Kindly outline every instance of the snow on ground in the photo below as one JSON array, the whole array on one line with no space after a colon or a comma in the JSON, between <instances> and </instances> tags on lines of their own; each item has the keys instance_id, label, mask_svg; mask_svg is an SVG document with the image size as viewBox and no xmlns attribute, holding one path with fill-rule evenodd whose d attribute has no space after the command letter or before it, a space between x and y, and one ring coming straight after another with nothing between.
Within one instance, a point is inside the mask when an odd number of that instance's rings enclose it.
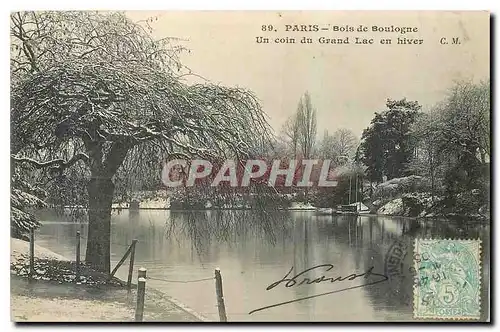
<instances>
[{"instance_id":1,"label":"snow on ground","mask_svg":"<svg viewBox=\"0 0 500 332\"><path fill-rule=\"evenodd\" d=\"M335 210L332 208L317 208L316 210L316 214L319 215L331 215L335 213Z\"/></svg>"},{"instance_id":2,"label":"snow on ground","mask_svg":"<svg viewBox=\"0 0 500 332\"><path fill-rule=\"evenodd\" d=\"M127 209L129 208L129 204L127 203L113 203L112 205L112 209L119 209L117 208Z\"/></svg>"},{"instance_id":3,"label":"snow on ground","mask_svg":"<svg viewBox=\"0 0 500 332\"><path fill-rule=\"evenodd\" d=\"M157 197L153 198L150 198L139 201L139 208L144 209L166 209L170 208L170 200L165 198L166 197ZM113 203L112 206L113 209L118 209L120 208L124 209L128 209L129 207L129 203Z\"/></svg>"},{"instance_id":4,"label":"snow on ground","mask_svg":"<svg viewBox=\"0 0 500 332\"><path fill-rule=\"evenodd\" d=\"M170 201L166 199L163 197L156 197L158 198L153 198L144 200L139 203L139 207L141 208L150 209L162 209L169 208L170 206Z\"/></svg>"},{"instance_id":5,"label":"snow on ground","mask_svg":"<svg viewBox=\"0 0 500 332\"><path fill-rule=\"evenodd\" d=\"M377 214L386 215L403 215L403 203L401 198L398 198L391 201L390 201L377 210Z\"/></svg>"},{"instance_id":6,"label":"snow on ground","mask_svg":"<svg viewBox=\"0 0 500 332\"><path fill-rule=\"evenodd\" d=\"M118 322L133 321L134 313L133 309L120 303L78 299L71 299L55 298L51 299L43 298L37 298L17 295L11 297L11 320L17 322L94 322Z\"/></svg>"},{"instance_id":7,"label":"snow on ground","mask_svg":"<svg viewBox=\"0 0 500 332\"><path fill-rule=\"evenodd\" d=\"M395 178L379 184L376 188L374 193L374 197L379 197L377 198L386 197L393 197L404 192L412 191L414 186L421 185L425 179L420 176L411 175L407 177Z\"/></svg>"},{"instance_id":8,"label":"snow on ground","mask_svg":"<svg viewBox=\"0 0 500 332\"><path fill-rule=\"evenodd\" d=\"M290 208L289 206L288 210L316 210L316 207L312 206L310 203L296 202L292 202Z\"/></svg>"},{"instance_id":9,"label":"snow on ground","mask_svg":"<svg viewBox=\"0 0 500 332\"><path fill-rule=\"evenodd\" d=\"M11 320L17 322L127 322L134 321L136 290L130 291L123 287L89 285L85 283L63 283L46 279L30 281L26 278L12 273L12 265L26 265L29 260L29 242L17 239L11 239L11 281L10 285L11 313ZM147 289L144 313L144 321L170 322L191 321L201 320L200 316L193 313L169 300L168 296L153 289ZM40 272L37 266L41 260L52 260L59 264L71 263L65 257L35 244L35 272ZM85 269L81 270L85 275Z\"/></svg>"},{"instance_id":10,"label":"snow on ground","mask_svg":"<svg viewBox=\"0 0 500 332\"><path fill-rule=\"evenodd\" d=\"M19 239L11 238L11 263L16 264L21 264L29 260L29 242L25 241ZM53 260L68 261L68 259L48 249L39 246L35 244L35 257L42 259Z\"/></svg>"}]
</instances>

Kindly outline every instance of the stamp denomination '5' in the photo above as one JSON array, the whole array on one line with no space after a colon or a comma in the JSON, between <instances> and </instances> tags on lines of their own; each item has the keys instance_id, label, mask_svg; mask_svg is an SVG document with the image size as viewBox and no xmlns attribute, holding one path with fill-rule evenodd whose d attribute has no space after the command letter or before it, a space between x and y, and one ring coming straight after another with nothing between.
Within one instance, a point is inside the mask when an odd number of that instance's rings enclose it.
<instances>
[{"instance_id":1,"label":"stamp denomination '5'","mask_svg":"<svg viewBox=\"0 0 500 332\"><path fill-rule=\"evenodd\" d=\"M416 274L414 288L414 317L422 319L480 319L480 304L481 282L480 274L481 268L481 240L423 239L417 239L415 243L415 252L414 259Z\"/></svg>"}]
</instances>

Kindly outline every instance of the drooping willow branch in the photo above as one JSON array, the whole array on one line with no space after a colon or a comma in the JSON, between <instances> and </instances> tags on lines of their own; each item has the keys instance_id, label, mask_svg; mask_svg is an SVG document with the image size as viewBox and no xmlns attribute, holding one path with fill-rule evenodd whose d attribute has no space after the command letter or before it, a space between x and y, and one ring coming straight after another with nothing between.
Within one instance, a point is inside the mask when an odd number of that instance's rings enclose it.
<instances>
[{"instance_id":1,"label":"drooping willow branch","mask_svg":"<svg viewBox=\"0 0 500 332\"><path fill-rule=\"evenodd\" d=\"M26 12L11 14L12 55L11 68L12 79L11 106L13 152L18 162L31 164L36 168L53 167L64 169L73 166L90 168L115 180L133 176L143 176L145 169L160 169L162 160L173 157L218 159L229 157L247 157L270 142L272 137L270 126L256 96L245 89L225 87L209 83L190 85L179 79L184 74L178 72L178 48L172 45L168 39L154 40L144 28L130 21L120 13L73 12ZM22 48L28 42L35 56L29 56ZM30 60L36 61L36 70L30 70ZM79 173L90 176L86 170ZM25 65L26 70L17 70Z\"/></svg>"},{"instance_id":2,"label":"drooping willow branch","mask_svg":"<svg viewBox=\"0 0 500 332\"><path fill-rule=\"evenodd\" d=\"M22 163L27 163L33 166L38 169L49 168L57 168L63 170L70 167L77 162L81 160L85 162L89 162L89 155L80 152L72 157L70 160L59 159L55 159L48 161L41 162L31 158L27 157L20 157L15 155L11 155L11 159L15 162Z\"/></svg>"}]
</instances>

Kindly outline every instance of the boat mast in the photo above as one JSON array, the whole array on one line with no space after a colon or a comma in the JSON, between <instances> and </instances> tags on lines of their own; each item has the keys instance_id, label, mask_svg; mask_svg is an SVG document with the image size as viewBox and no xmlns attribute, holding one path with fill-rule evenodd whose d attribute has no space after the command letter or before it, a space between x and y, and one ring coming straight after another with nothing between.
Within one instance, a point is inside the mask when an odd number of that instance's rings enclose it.
<instances>
[{"instance_id":1,"label":"boat mast","mask_svg":"<svg viewBox=\"0 0 500 332\"><path fill-rule=\"evenodd\" d=\"M355 175L355 200L357 206L358 204L357 205L358 200L358 196L357 198L358 190L358 183L357 172Z\"/></svg>"},{"instance_id":2,"label":"boat mast","mask_svg":"<svg viewBox=\"0 0 500 332\"><path fill-rule=\"evenodd\" d=\"M349 175L349 197L348 195L349 199L348 204L349 205L351 201L351 175Z\"/></svg>"}]
</instances>

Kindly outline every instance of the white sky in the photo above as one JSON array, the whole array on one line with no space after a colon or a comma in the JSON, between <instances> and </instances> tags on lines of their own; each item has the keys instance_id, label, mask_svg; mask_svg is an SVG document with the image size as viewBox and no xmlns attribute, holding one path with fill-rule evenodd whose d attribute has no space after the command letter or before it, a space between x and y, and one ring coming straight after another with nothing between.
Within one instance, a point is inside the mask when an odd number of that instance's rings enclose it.
<instances>
[{"instance_id":1,"label":"white sky","mask_svg":"<svg viewBox=\"0 0 500 332\"><path fill-rule=\"evenodd\" d=\"M180 58L194 72L216 83L247 88L255 92L260 99L263 109L270 117L270 124L278 131L286 118L296 110L298 100L305 91L309 90L318 115L318 134L322 135L325 129L332 131L342 127L348 128L358 135L368 126L374 112L383 110L386 98L399 99L404 97L419 101L425 108L444 98L446 91L456 79L467 78L477 80L489 77L489 12L271 12L222 12L218 11L192 12L127 12L130 17L135 21L155 16L159 19L153 23L155 37L177 37L188 40L182 44L191 50ZM285 24L328 24L336 25L381 25L416 26L420 32L406 35L410 38L423 38L423 45L352 45L256 44L255 36L267 36L260 31L262 24L272 24L282 30ZM316 39L320 36L349 36L351 39L359 33L337 34L330 32L306 33L277 33L275 35L306 36ZM439 45L440 37L460 37L463 45ZM373 37L381 36L397 38L398 34L369 34Z\"/></svg>"}]
</instances>

